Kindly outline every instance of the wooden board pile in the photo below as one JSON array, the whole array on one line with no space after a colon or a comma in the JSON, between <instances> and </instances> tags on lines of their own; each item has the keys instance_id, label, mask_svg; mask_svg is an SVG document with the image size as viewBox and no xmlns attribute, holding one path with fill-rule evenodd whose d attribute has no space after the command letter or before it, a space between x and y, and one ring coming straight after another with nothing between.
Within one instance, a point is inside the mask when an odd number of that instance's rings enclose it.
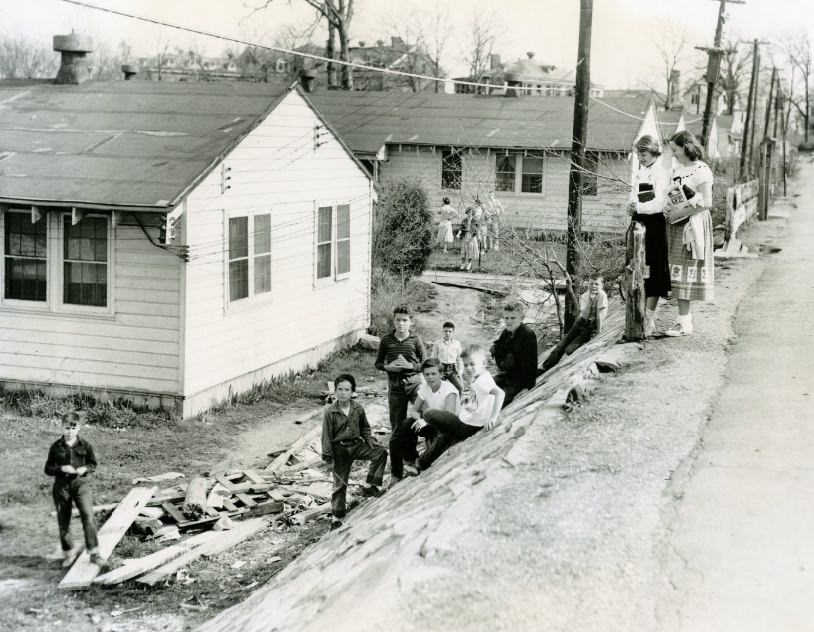
<instances>
[{"instance_id":1,"label":"wooden board pile","mask_svg":"<svg viewBox=\"0 0 814 632\"><path fill-rule=\"evenodd\" d=\"M321 464L320 453L321 426L317 426L275 457L264 470L250 469L237 470L213 476L193 478L186 483L159 490L156 486L136 486L112 509L112 513L99 530L100 555L107 559L127 531L168 545L144 557L126 560L123 565L100 575L100 567L90 563L87 553L80 556L60 584L60 588L77 589L88 588L91 584L112 585L132 579L151 586L169 577L195 559L220 552L243 541L268 526L302 525L329 513L331 488L330 472ZM307 421L322 413L321 407L299 421ZM111 509L111 504L94 508L99 511ZM162 475L141 480L161 479Z\"/></svg>"}]
</instances>

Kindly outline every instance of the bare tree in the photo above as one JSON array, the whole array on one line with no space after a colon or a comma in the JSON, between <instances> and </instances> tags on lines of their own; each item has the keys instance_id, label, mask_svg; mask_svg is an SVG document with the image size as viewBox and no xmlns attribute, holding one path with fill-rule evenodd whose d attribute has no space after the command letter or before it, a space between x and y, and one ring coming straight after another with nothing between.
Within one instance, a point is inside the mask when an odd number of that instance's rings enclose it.
<instances>
[{"instance_id":1,"label":"bare tree","mask_svg":"<svg viewBox=\"0 0 814 632\"><path fill-rule=\"evenodd\" d=\"M471 17L468 28L469 38L466 44L466 48L463 53L463 59L469 68L469 75L474 81L478 82L482 80L486 72L490 67L490 61L497 44L503 33L503 28L496 13L474 12Z\"/></svg>"},{"instance_id":2,"label":"bare tree","mask_svg":"<svg viewBox=\"0 0 814 632\"><path fill-rule=\"evenodd\" d=\"M797 35L788 37L784 42L783 47L790 66L794 71L789 91L789 101L798 112L804 123L804 140L807 144L809 140L810 100L812 61L812 53L811 42L807 33L803 32ZM799 79L795 83L793 77L799 73Z\"/></svg>"},{"instance_id":3,"label":"bare tree","mask_svg":"<svg viewBox=\"0 0 814 632\"><path fill-rule=\"evenodd\" d=\"M412 73L439 77L443 75L442 62L449 35L449 13L438 8L432 13L423 13L415 12L406 20L400 19L388 25L388 33L401 39L405 43L403 55L399 61L399 69ZM413 77L404 77L401 82L415 92L425 89L429 81ZM434 92L441 92L441 82L434 81Z\"/></svg>"},{"instance_id":4,"label":"bare tree","mask_svg":"<svg viewBox=\"0 0 814 632\"><path fill-rule=\"evenodd\" d=\"M350 62L350 27L354 13L354 0L302 0L310 6L326 21L328 29L328 44L325 57L335 58L335 36L339 41L339 49L338 60L346 62ZM352 67L343 64L340 71L341 81L341 87L346 90L353 90L353 80ZM265 9L271 4L274 0L264 0L260 5L252 7L252 14ZM336 85L332 75L335 71L333 64L328 64L329 86Z\"/></svg>"},{"instance_id":5,"label":"bare tree","mask_svg":"<svg viewBox=\"0 0 814 632\"><path fill-rule=\"evenodd\" d=\"M9 79L44 78L55 77L59 63L59 56L49 48L24 37L17 37L2 35L0 39L0 77Z\"/></svg>"},{"instance_id":6,"label":"bare tree","mask_svg":"<svg viewBox=\"0 0 814 632\"><path fill-rule=\"evenodd\" d=\"M738 49L738 41L734 39L728 39L723 43L724 53L722 59L721 86L726 96L726 115L733 115L738 101L741 97L741 92L745 86L751 64L751 48Z\"/></svg>"},{"instance_id":7,"label":"bare tree","mask_svg":"<svg viewBox=\"0 0 814 632\"><path fill-rule=\"evenodd\" d=\"M679 70L688 49L688 37L686 31L678 27L673 26L663 28L661 33L657 40L656 45L661 61L660 67L663 74L666 96L664 106L666 110L673 107L682 96L678 94L674 94L676 86L673 80L674 73Z\"/></svg>"},{"instance_id":8,"label":"bare tree","mask_svg":"<svg viewBox=\"0 0 814 632\"><path fill-rule=\"evenodd\" d=\"M90 56L91 74L92 78L96 80L115 80L121 76L121 65L129 62L132 58L132 50L130 46L126 41L122 40L114 50L106 41L101 40L97 40L93 51Z\"/></svg>"}]
</instances>

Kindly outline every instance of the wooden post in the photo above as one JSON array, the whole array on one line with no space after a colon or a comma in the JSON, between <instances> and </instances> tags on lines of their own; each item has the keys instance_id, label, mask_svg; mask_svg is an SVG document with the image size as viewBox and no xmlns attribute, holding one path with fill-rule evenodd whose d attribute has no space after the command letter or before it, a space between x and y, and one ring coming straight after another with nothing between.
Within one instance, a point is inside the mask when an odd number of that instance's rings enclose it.
<instances>
[{"instance_id":1,"label":"wooden post","mask_svg":"<svg viewBox=\"0 0 814 632\"><path fill-rule=\"evenodd\" d=\"M188 484L184 503L182 509L183 513L187 518L195 520L203 516L206 511L207 503L207 478L197 477L191 479Z\"/></svg>"},{"instance_id":2,"label":"wooden post","mask_svg":"<svg viewBox=\"0 0 814 632\"><path fill-rule=\"evenodd\" d=\"M626 234L626 255L625 278L626 304L625 339L629 341L641 340L645 338L644 326L646 307L646 299L644 285L644 280L648 275L648 271L645 261L645 228L640 222L632 222Z\"/></svg>"},{"instance_id":3,"label":"wooden post","mask_svg":"<svg viewBox=\"0 0 814 632\"><path fill-rule=\"evenodd\" d=\"M749 171L748 166L748 159L750 151L750 127L754 118L753 103L755 98L756 80L759 62L758 57L758 49L759 43L756 38L753 43L753 51L752 70L750 80L748 97L746 115L741 146L740 169L740 180L744 181Z\"/></svg>"},{"instance_id":4,"label":"wooden post","mask_svg":"<svg viewBox=\"0 0 814 632\"><path fill-rule=\"evenodd\" d=\"M772 164L773 149L774 143L772 139L767 137L761 141L760 146L758 177L759 181L758 190L758 221L766 221L768 217L768 209L771 190Z\"/></svg>"},{"instance_id":5,"label":"wooden post","mask_svg":"<svg viewBox=\"0 0 814 632\"><path fill-rule=\"evenodd\" d=\"M590 97L590 58L593 0L580 0L580 21L575 86L570 174L569 181L567 220L567 239L566 270L571 279L575 280L581 261L580 253L577 243L581 233L582 195L583 171L585 167L585 144L587 137L588 106ZM578 306L572 297L579 289L574 287L574 292L566 294L565 329L569 329L576 319Z\"/></svg>"}]
</instances>

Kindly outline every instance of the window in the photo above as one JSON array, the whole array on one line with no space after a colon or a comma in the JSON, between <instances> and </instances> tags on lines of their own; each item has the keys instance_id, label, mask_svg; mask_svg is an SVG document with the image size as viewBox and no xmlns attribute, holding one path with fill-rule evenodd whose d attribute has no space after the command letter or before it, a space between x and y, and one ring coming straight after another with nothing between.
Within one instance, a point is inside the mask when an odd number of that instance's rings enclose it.
<instances>
[{"instance_id":1,"label":"window","mask_svg":"<svg viewBox=\"0 0 814 632\"><path fill-rule=\"evenodd\" d=\"M598 154L594 152L586 152L583 165L585 169L582 174L582 193L586 196L598 196L598 181L597 174L599 163Z\"/></svg>"},{"instance_id":2,"label":"window","mask_svg":"<svg viewBox=\"0 0 814 632\"><path fill-rule=\"evenodd\" d=\"M66 214L63 218L63 236L64 240L63 261L63 304L103 307L107 307L108 271L108 218L93 216L86 216L77 223L73 225L71 216Z\"/></svg>"},{"instance_id":3,"label":"window","mask_svg":"<svg viewBox=\"0 0 814 632\"><path fill-rule=\"evenodd\" d=\"M350 205L341 205L337 207L337 276L346 275L350 272Z\"/></svg>"},{"instance_id":4,"label":"window","mask_svg":"<svg viewBox=\"0 0 814 632\"><path fill-rule=\"evenodd\" d=\"M5 264L5 299L45 302L47 298L47 215L43 214L36 223L31 223L31 212L18 212L6 211L5 216L4 242Z\"/></svg>"},{"instance_id":5,"label":"window","mask_svg":"<svg viewBox=\"0 0 814 632\"><path fill-rule=\"evenodd\" d=\"M459 150L450 149L442 151L441 160L441 187L444 189L453 189L458 190L461 188L462 176L462 156Z\"/></svg>"},{"instance_id":6,"label":"window","mask_svg":"<svg viewBox=\"0 0 814 632\"><path fill-rule=\"evenodd\" d=\"M515 189L516 165L516 157L513 155L506 156L496 155L496 170L495 191L508 191L513 192Z\"/></svg>"},{"instance_id":7,"label":"window","mask_svg":"<svg viewBox=\"0 0 814 632\"><path fill-rule=\"evenodd\" d=\"M524 156L522 159L522 171L521 192L528 193L542 193L543 177L543 159L539 157Z\"/></svg>"},{"instance_id":8,"label":"window","mask_svg":"<svg viewBox=\"0 0 814 632\"><path fill-rule=\"evenodd\" d=\"M332 247L333 241L332 237L333 233L332 229L333 211L332 207L321 207L318 209L317 226L317 268L316 273L317 279L327 278L331 276L332 269Z\"/></svg>"},{"instance_id":9,"label":"window","mask_svg":"<svg viewBox=\"0 0 814 632\"><path fill-rule=\"evenodd\" d=\"M271 214L257 214L248 216L228 218L229 261L228 266L229 301L233 302L271 291Z\"/></svg>"},{"instance_id":10,"label":"window","mask_svg":"<svg viewBox=\"0 0 814 632\"><path fill-rule=\"evenodd\" d=\"M276 61L275 67L276 73L285 73L289 72L289 62L285 59L281 58Z\"/></svg>"}]
</instances>

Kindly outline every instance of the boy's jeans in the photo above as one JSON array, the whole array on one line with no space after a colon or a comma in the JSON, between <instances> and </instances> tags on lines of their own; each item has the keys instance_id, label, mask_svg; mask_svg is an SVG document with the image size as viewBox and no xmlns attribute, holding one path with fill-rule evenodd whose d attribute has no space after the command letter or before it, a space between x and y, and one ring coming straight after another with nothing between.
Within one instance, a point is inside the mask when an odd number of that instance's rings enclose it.
<instances>
[{"instance_id":1,"label":"boy's jeans","mask_svg":"<svg viewBox=\"0 0 814 632\"><path fill-rule=\"evenodd\" d=\"M333 471L332 516L339 519L343 518L346 514L346 502L347 484L351 469L354 460L370 460L366 482L370 485L382 486L387 457L387 450L380 446L367 444L364 439L349 444L333 443Z\"/></svg>"},{"instance_id":2,"label":"boy's jeans","mask_svg":"<svg viewBox=\"0 0 814 632\"><path fill-rule=\"evenodd\" d=\"M432 430L435 436L428 443L427 448L419 460L419 465L422 470L427 468L445 451L454 444L475 434L483 428L465 424L455 415L447 411L441 410L428 410L423 413L423 419Z\"/></svg>"},{"instance_id":3,"label":"boy's jeans","mask_svg":"<svg viewBox=\"0 0 814 632\"><path fill-rule=\"evenodd\" d=\"M403 385L390 382L388 393L389 415L391 427L391 435L389 446L391 465L391 475L398 478L403 478L403 464L405 459L412 462L418 458L417 447L417 437L411 428L412 421L407 419L407 410L411 397L404 389Z\"/></svg>"},{"instance_id":4,"label":"boy's jeans","mask_svg":"<svg viewBox=\"0 0 814 632\"><path fill-rule=\"evenodd\" d=\"M70 533L70 526L72 506L75 503L79 512L83 527L86 549L90 551L98 547L97 533L92 503L92 495L90 486L83 478L76 478L69 480L56 480L53 487L52 494L56 509L60 540L62 549L65 553L74 547Z\"/></svg>"},{"instance_id":5,"label":"boy's jeans","mask_svg":"<svg viewBox=\"0 0 814 632\"><path fill-rule=\"evenodd\" d=\"M570 355L578 348L589 341L593 337L595 325L590 322L586 319L579 317L569 330L564 338L557 344L555 348L546 359L542 366L543 371L549 370L558 363L564 354Z\"/></svg>"}]
</instances>

